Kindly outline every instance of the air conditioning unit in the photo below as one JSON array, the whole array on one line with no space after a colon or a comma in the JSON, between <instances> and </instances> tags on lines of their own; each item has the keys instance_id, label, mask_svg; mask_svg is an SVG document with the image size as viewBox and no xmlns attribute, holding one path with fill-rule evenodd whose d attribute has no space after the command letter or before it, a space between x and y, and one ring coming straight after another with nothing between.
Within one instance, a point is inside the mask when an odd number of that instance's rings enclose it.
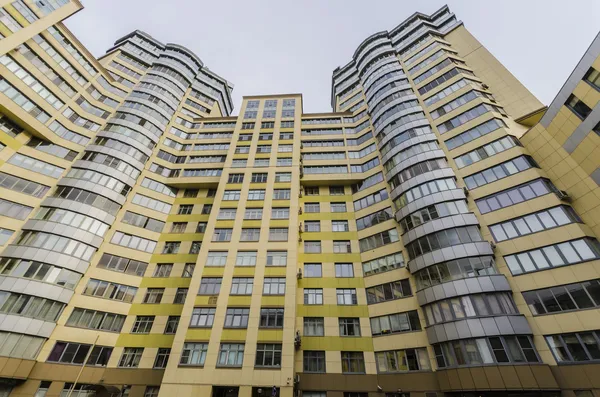
<instances>
[{"instance_id":1,"label":"air conditioning unit","mask_svg":"<svg viewBox=\"0 0 600 397\"><path fill-rule=\"evenodd\" d=\"M303 233L303 227L302 222L300 222L299 227L299 232L300 234Z\"/></svg>"},{"instance_id":2,"label":"air conditioning unit","mask_svg":"<svg viewBox=\"0 0 600 397\"><path fill-rule=\"evenodd\" d=\"M466 197L470 196L469 195L469 190L465 187L463 187L463 191Z\"/></svg>"},{"instance_id":3,"label":"air conditioning unit","mask_svg":"<svg viewBox=\"0 0 600 397\"><path fill-rule=\"evenodd\" d=\"M494 251L496 250L496 244L492 241L488 242L490 243L490 246L493 252Z\"/></svg>"},{"instance_id":4,"label":"air conditioning unit","mask_svg":"<svg viewBox=\"0 0 600 397\"><path fill-rule=\"evenodd\" d=\"M487 84L483 83L481 85L483 89L487 89L485 90L489 89L489 86Z\"/></svg>"},{"instance_id":5,"label":"air conditioning unit","mask_svg":"<svg viewBox=\"0 0 600 397\"><path fill-rule=\"evenodd\" d=\"M300 375L298 374L296 374L294 378L294 384L295 386L299 385L300 381Z\"/></svg>"},{"instance_id":6,"label":"air conditioning unit","mask_svg":"<svg viewBox=\"0 0 600 397\"><path fill-rule=\"evenodd\" d=\"M558 190L556 193L557 197L561 200L569 202L571 201L571 198L567 192L562 190Z\"/></svg>"},{"instance_id":7,"label":"air conditioning unit","mask_svg":"<svg viewBox=\"0 0 600 397\"><path fill-rule=\"evenodd\" d=\"M301 215L302 215L303 211L302 212L302 208L299 208L298 210L298 214Z\"/></svg>"},{"instance_id":8,"label":"air conditioning unit","mask_svg":"<svg viewBox=\"0 0 600 397\"><path fill-rule=\"evenodd\" d=\"M302 279L302 270L300 269L298 269L297 276L298 281L300 279Z\"/></svg>"},{"instance_id":9,"label":"air conditioning unit","mask_svg":"<svg viewBox=\"0 0 600 397\"><path fill-rule=\"evenodd\" d=\"M301 346L301 337L298 330L297 332L296 330L296 334L294 340L294 345L297 351L298 350L299 350Z\"/></svg>"}]
</instances>

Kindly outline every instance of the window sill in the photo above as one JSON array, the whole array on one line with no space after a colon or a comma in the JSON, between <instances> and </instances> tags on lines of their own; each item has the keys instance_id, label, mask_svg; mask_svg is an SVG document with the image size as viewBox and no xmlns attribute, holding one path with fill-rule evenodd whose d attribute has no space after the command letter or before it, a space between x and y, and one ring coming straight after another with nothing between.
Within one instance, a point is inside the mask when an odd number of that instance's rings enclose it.
<instances>
[{"instance_id":1,"label":"window sill","mask_svg":"<svg viewBox=\"0 0 600 397\"><path fill-rule=\"evenodd\" d=\"M259 370L281 370L281 366L256 366L255 364L254 369Z\"/></svg>"}]
</instances>

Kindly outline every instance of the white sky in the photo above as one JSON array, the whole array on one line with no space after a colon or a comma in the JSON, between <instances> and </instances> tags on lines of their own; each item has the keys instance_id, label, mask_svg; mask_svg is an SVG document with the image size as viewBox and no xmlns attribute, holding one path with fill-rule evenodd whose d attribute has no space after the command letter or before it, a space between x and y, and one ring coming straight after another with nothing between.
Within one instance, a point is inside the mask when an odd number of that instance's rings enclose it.
<instances>
[{"instance_id":1,"label":"white sky","mask_svg":"<svg viewBox=\"0 0 600 397\"><path fill-rule=\"evenodd\" d=\"M196 53L210 69L233 83L234 113L238 113L242 96L283 93L303 93L305 113L331 111L330 96L332 70L348 62L356 48L364 39L375 32L392 29L416 11L431 14L446 3L441 0L253 0L84 0L84 9L67 20L66 24L95 56L101 56L120 37L136 29L142 30L164 43L170 42L183 45ZM550 103L600 29L600 0L448 0L449 7L481 43L485 46L546 105Z\"/></svg>"}]
</instances>

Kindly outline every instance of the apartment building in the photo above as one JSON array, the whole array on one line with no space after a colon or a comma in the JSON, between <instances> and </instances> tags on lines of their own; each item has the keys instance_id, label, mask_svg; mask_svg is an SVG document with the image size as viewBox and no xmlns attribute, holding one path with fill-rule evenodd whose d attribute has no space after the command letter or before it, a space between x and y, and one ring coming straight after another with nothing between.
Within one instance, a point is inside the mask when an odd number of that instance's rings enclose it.
<instances>
[{"instance_id":1,"label":"apartment building","mask_svg":"<svg viewBox=\"0 0 600 397\"><path fill-rule=\"evenodd\" d=\"M332 113L304 114L301 94L245 96L238 116L233 116L232 83L214 73L189 48L162 42L139 30L122 37L97 60L61 22L83 7L77 0L0 0L0 396L289 397L579 396L600 396L600 225L600 109L600 38L596 38L551 105L544 107L466 28L446 6L430 15L415 13L395 28L369 36L358 47L347 64L332 71Z\"/></svg>"}]
</instances>

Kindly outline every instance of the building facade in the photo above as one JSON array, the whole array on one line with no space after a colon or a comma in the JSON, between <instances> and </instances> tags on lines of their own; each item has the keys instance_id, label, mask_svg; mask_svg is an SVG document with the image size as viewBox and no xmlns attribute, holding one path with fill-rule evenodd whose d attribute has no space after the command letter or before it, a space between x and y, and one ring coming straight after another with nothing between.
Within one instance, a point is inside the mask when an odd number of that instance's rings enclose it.
<instances>
[{"instance_id":1,"label":"building facade","mask_svg":"<svg viewBox=\"0 0 600 397\"><path fill-rule=\"evenodd\" d=\"M552 104L546 109L464 26L446 6L430 15L416 13L392 30L375 33L360 44L348 63L332 72L332 113L304 114L301 94L245 96L238 116L233 116L232 84L207 68L198 56L181 45L165 44L138 30L121 38L98 60L60 22L83 7L77 0L0 0L0 396L123 396L306 397L563 396L600 397L600 188L600 38L596 38Z\"/></svg>"}]
</instances>

